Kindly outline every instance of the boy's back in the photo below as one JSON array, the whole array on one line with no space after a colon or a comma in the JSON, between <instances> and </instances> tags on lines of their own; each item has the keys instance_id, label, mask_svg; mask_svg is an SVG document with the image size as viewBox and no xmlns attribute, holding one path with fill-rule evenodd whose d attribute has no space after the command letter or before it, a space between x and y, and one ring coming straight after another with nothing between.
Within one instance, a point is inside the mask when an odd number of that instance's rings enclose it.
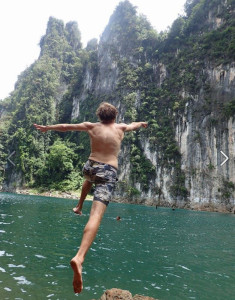
<instances>
[{"instance_id":1,"label":"boy's back","mask_svg":"<svg viewBox=\"0 0 235 300\"><path fill-rule=\"evenodd\" d=\"M91 149L91 153L89 159L100 162L108 164L118 168L118 156L120 149L121 142L124 136L124 129L123 125L112 122L107 124L101 123L88 123L88 133L90 137Z\"/></svg>"}]
</instances>

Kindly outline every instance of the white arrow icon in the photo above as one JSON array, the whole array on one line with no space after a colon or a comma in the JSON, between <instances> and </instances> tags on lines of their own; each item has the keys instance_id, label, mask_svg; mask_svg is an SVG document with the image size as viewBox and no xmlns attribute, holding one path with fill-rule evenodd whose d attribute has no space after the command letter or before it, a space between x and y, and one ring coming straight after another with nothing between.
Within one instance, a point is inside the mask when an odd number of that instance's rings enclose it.
<instances>
[{"instance_id":1,"label":"white arrow icon","mask_svg":"<svg viewBox=\"0 0 235 300\"><path fill-rule=\"evenodd\" d=\"M225 163L226 163L228 159L229 159L227 155L222 152L224 151L220 151L221 153L225 158L226 159L222 162L224 163L221 163L220 167L221 166Z\"/></svg>"},{"instance_id":2,"label":"white arrow icon","mask_svg":"<svg viewBox=\"0 0 235 300\"><path fill-rule=\"evenodd\" d=\"M10 157L14 155L15 153L15 151L14 151L8 156L7 161L8 159L10 163L15 166L15 165L10 159Z\"/></svg>"}]
</instances>

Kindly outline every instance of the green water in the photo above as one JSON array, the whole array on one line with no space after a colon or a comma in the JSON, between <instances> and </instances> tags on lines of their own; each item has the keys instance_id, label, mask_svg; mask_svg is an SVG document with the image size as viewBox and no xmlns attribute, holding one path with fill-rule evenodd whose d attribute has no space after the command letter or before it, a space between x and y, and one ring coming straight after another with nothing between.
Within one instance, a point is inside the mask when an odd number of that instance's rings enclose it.
<instances>
[{"instance_id":1,"label":"green water","mask_svg":"<svg viewBox=\"0 0 235 300\"><path fill-rule=\"evenodd\" d=\"M106 289L115 287L129 290L133 294L139 294L151 296L160 299L213 299L229 300L234 299L235 281L235 216L227 214L200 212L162 208L148 207L134 205L110 203L95 241L87 255L83 270L84 288L83 293L77 296L73 294L72 283L72 272L68 263L76 252L81 238L83 229L88 219L91 202L84 202L84 216L77 216L70 209L77 203L71 200L0 193L0 299L72 299L76 297L83 300L98 299ZM121 221L116 221L116 215L121 215Z\"/></svg>"}]
</instances>

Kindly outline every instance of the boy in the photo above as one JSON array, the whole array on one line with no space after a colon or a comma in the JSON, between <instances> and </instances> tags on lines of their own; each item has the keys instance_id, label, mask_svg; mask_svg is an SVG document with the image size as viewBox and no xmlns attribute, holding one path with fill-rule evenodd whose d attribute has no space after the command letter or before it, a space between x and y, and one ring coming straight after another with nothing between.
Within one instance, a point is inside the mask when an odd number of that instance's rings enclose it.
<instances>
[{"instance_id":1,"label":"boy","mask_svg":"<svg viewBox=\"0 0 235 300\"><path fill-rule=\"evenodd\" d=\"M74 293L80 293L83 287L82 282L82 267L86 254L95 238L104 213L109 202L111 200L117 178L118 156L123 138L125 132L136 130L141 127L147 128L147 122L133 122L128 125L123 123L119 124L115 123L118 112L114 106L106 102L101 103L96 112L100 122L96 123L85 122L77 124L60 124L48 126L45 126L34 124L35 127L42 132L46 132L49 130L64 131L86 131L88 134L90 139L91 153L83 169L83 174L86 179L83 185L82 196L78 205L78 213L81 212L83 202L93 183L95 184L94 196L89 219L85 227L80 247L77 253L70 263L74 273L73 281Z\"/></svg>"}]
</instances>

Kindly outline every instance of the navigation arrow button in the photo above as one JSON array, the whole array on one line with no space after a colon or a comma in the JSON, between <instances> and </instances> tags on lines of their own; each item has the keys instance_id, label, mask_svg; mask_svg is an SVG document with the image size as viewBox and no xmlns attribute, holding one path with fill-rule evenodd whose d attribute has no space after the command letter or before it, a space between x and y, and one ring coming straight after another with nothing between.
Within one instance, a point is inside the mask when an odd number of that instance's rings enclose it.
<instances>
[{"instance_id":1,"label":"navigation arrow button","mask_svg":"<svg viewBox=\"0 0 235 300\"><path fill-rule=\"evenodd\" d=\"M223 151L220 151L221 153L225 158L225 160L221 163L220 167L221 166L226 163L229 158L228 157Z\"/></svg>"},{"instance_id":2,"label":"navigation arrow button","mask_svg":"<svg viewBox=\"0 0 235 300\"><path fill-rule=\"evenodd\" d=\"M8 156L7 160L14 166L16 165L11 161L10 157L14 155L15 153L15 151L14 151Z\"/></svg>"}]
</instances>

